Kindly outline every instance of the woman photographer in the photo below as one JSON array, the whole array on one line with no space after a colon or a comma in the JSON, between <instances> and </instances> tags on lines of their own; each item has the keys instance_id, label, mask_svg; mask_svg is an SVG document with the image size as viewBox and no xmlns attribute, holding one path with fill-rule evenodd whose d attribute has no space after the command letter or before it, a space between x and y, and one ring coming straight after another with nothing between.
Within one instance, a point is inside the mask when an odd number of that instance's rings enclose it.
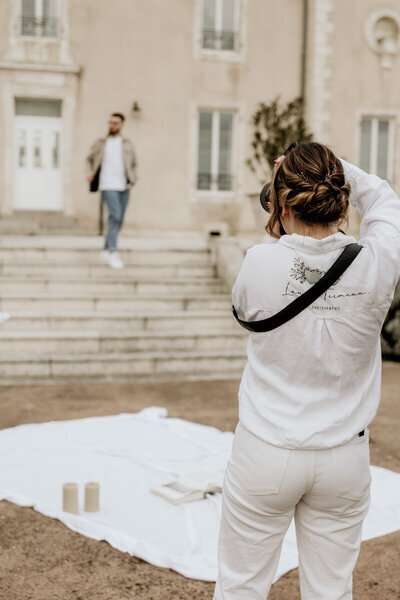
<instances>
[{"instance_id":1,"label":"woman photographer","mask_svg":"<svg viewBox=\"0 0 400 600\"><path fill-rule=\"evenodd\" d=\"M233 302L240 319L251 323L274 315L310 288L327 272L346 246L357 241L338 229L348 213L349 200L361 214L360 239L361 251L352 263L329 289L299 314L279 327L264 333L250 333L248 344L248 361L242 377L239 393L239 420L225 477L219 547L219 571L214 600L266 600L278 565L283 538L294 516L297 536L301 600L352 600L352 574L360 549L362 523L368 511L370 483L368 426L376 414L380 398L381 368L380 334L400 272L400 201L387 182L339 159L324 145L305 142L277 161L270 192L271 216L266 228L273 242L257 245L248 251L233 289Z\"/></svg>"}]
</instances>

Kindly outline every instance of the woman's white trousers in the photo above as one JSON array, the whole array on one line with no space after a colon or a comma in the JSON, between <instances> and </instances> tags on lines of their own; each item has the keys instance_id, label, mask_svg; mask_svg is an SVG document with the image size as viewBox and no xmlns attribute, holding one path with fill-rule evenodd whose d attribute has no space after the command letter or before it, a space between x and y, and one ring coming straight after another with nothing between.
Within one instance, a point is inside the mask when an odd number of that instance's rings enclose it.
<instances>
[{"instance_id":1,"label":"woman's white trousers","mask_svg":"<svg viewBox=\"0 0 400 600\"><path fill-rule=\"evenodd\" d=\"M344 445L329 449L313 450L286 449L270 445L249 432L239 422L224 481L222 514L219 543L219 573L215 589L214 600L266 600L278 565L283 538L294 516L295 521L299 558L301 600L352 600L352 575L360 549L362 523L368 511L370 492L369 443L368 430L362 437L356 436Z\"/></svg>"}]
</instances>

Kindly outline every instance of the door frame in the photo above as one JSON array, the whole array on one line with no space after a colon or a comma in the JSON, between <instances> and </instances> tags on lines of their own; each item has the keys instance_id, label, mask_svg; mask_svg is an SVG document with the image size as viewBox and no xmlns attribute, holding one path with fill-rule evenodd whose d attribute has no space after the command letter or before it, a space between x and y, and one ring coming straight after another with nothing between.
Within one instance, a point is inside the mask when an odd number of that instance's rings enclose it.
<instances>
[{"instance_id":1,"label":"door frame","mask_svg":"<svg viewBox=\"0 0 400 600\"><path fill-rule=\"evenodd\" d=\"M74 217L75 211L72 198L72 173L74 130L74 121L76 105L77 83L77 75L75 70L66 68L64 72L46 71L45 65L41 71L31 71L28 65L22 69L10 69L0 74L3 75L3 91L1 100L3 104L2 117L3 138L4 144L0 152L0 181L4 181L4 195L2 205L0 209L2 215L9 215L20 211L14 208L15 185L14 178L15 168L14 164L16 152L15 143L15 98L23 98L57 100L61 101L62 105L61 123L62 127L62 141L60 161L61 175L61 194L63 201L63 209L57 213Z\"/></svg>"}]
</instances>

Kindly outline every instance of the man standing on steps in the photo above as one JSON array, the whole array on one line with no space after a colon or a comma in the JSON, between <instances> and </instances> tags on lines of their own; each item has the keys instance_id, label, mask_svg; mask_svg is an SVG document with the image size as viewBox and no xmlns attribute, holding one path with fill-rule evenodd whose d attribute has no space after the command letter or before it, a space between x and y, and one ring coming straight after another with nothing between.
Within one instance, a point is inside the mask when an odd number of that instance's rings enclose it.
<instances>
[{"instance_id":1,"label":"man standing on steps","mask_svg":"<svg viewBox=\"0 0 400 600\"><path fill-rule=\"evenodd\" d=\"M107 137L102 137L96 140L92 146L86 160L87 170L87 179L90 184L90 191L101 190L102 201L107 205L109 215L107 232L105 240L105 247L100 256L100 260L115 269L121 269L124 265L117 251L117 240L129 199L130 189L136 182L136 158L132 143L120 134L125 120L124 114L114 113L110 116L108 124L109 128Z\"/></svg>"}]
</instances>

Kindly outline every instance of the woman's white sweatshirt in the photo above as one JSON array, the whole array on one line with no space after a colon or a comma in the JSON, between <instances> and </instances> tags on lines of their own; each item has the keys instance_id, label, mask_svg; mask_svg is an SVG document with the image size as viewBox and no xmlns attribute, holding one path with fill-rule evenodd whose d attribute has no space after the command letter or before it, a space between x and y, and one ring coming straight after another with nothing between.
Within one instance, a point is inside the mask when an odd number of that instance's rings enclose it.
<instances>
[{"instance_id":1,"label":"woman's white sweatshirt","mask_svg":"<svg viewBox=\"0 0 400 600\"><path fill-rule=\"evenodd\" d=\"M342 160L346 179L351 185L351 202L361 214L360 240L363 250L336 283L323 295L299 315L273 331L264 333L250 333L247 352L248 360L242 378L239 393L239 417L244 427L270 444L288 448L321 449L343 444L368 426L376 414L380 399L381 377L380 332L393 297L395 286L400 274L400 199L386 182ZM248 321L264 319L276 313L309 288L318 277L327 271L346 245L357 240L342 233L337 233L320 240L296 234L282 236L277 242L257 245L248 250L233 289L233 302L240 317Z\"/></svg>"}]
</instances>

